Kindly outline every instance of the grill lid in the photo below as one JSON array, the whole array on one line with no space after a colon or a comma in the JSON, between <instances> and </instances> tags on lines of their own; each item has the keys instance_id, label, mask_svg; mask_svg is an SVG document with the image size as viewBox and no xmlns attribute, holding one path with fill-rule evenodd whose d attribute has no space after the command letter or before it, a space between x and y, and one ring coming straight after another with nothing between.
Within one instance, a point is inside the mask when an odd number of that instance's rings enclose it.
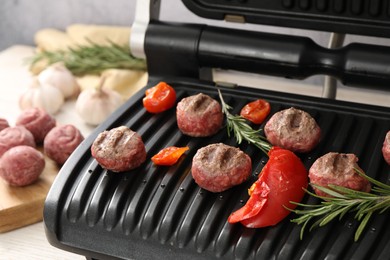
<instances>
[{"instance_id":1,"label":"grill lid","mask_svg":"<svg viewBox=\"0 0 390 260\"><path fill-rule=\"evenodd\" d=\"M304 0L282 0L268 1L246 0L233 1L229 0L182 0L183 3L194 13L202 17L221 20L231 20L243 22L297 28L352 34L382 37L388 38L390 34L390 2L373 0L369 1L359 0L318 0L314 1Z\"/></svg>"},{"instance_id":2,"label":"grill lid","mask_svg":"<svg viewBox=\"0 0 390 260\"><path fill-rule=\"evenodd\" d=\"M341 42L330 48L321 47L308 37L293 36L209 26L205 24L193 24L161 22L159 19L160 1L140 0L137 4L135 21L132 27L132 35L130 42L132 53L139 57L146 58L150 77L179 76L211 80L211 68L229 69L290 78L303 79L315 75L327 75L338 79L345 85L389 90L390 74L390 47L370 44L353 43L343 47ZM381 8L380 15L366 17L364 8L360 16L349 10L356 9L355 5L387 7L386 2L370 1L347 1L334 1L346 6L345 12L336 12L331 8L335 3L322 3L329 7L320 12L315 9L313 13L301 10L299 6L306 5L313 7L324 1L311 1L316 3L310 4L310 1L290 1L287 8L285 1L269 1L183 0L184 4L194 13L208 18L221 19L227 16L243 17L243 22L266 24L288 27L311 29L343 33L356 33L362 35L378 32L376 36L390 37L390 17ZM344 37L333 37L340 39Z\"/></svg>"},{"instance_id":3,"label":"grill lid","mask_svg":"<svg viewBox=\"0 0 390 260\"><path fill-rule=\"evenodd\" d=\"M234 138L228 138L225 127L211 138L190 138L177 130L175 108L154 116L143 109L142 100L144 91L140 91L91 134L74 153L62 168L49 193L45 204L44 217L47 238L51 244L57 247L98 259L155 259L159 258L182 259L323 259L327 258L346 259L383 259L390 254L390 211L372 217L359 242L352 242L357 223L350 214L340 221L334 221L325 226L306 233L303 240L299 239L300 227L290 222L292 214L276 226L257 229L248 229L239 224L230 225L226 220L230 213L241 206L248 198L247 191L266 162L266 157L254 146L246 144L239 145L253 160L253 174L248 181L224 192L213 194L198 187L192 178L190 170L192 158L198 149L209 144L219 142L236 145ZM385 134L390 127L390 109L386 108L279 93L269 91L239 87L234 89L221 87L225 100L234 108L233 113L237 113L244 104L260 97L270 101L272 109L271 114L292 106L305 110L315 118L323 132L323 139L314 151L299 155L307 168L320 156L330 151L355 153L360 159L359 164L368 175L389 184L389 166L385 163L380 151ZM148 155L146 162L140 167L129 172L115 173L102 169L91 156L89 150L93 141L100 132L121 125L127 125L142 136ZM174 167L155 167L149 158L161 149L169 145L189 146L190 150ZM218 99L215 86L197 81L181 80L164 78L176 90L178 99L201 92ZM306 195L303 203L319 203L315 199Z\"/></svg>"}]
</instances>

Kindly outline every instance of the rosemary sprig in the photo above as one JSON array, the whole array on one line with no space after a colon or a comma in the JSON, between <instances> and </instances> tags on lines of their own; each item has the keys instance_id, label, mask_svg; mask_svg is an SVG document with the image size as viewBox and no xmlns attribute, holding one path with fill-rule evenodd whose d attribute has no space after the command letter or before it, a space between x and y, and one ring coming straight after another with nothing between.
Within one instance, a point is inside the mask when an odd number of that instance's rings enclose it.
<instances>
[{"instance_id":1,"label":"rosemary sprig","mask_svg":"<svg viewBox=\"0 0 390 260\"><path fill-rule=\"evenodd\" d=\"M255 130L248 124L244 118L238 115L232 115L229 111L231 108L224 100L220 90L218 88L219 96L222 106L222 111L226 116L228 136L230 137L232 131L239 145L244 140L256 146L267 155L269 151L273 146L267 142L265 137L264 137L258 133L262 130Z\"/></svg>"},{"instance_id":2,"label":"rosemary sprig","mask_svg":"<svg viewBox=\"0 0 390 260\"><path fill-rule=\"evenodd\" d=\"M99 74L104 70L114 68L123 69L146 70L146 65L145 60L136 58L131 55L129 46L126 45L122 46L111 42L109 46L103 45L99 45L89 41L91 45L80 46L82 45L63 51L44 51L36 54L26 61L32 66L41 61L46 61L49 65L58 62L63 62L66 67L75 75L94 74Z\"/></svg>"},{"instance_id":3,"label":"rosemary sprig","mask_svg":"<svg viewBox=\"0 0 390 260\"><path fill-rule=\"evenodd\" d=\"M354 218L360 222L360 223L355 233L354 240L357 241L361 235L372 215L376 212L382 213L390 208L390 186L376 180L366 175L355 167L356 172L360 175L368 179L374 186L371 193L358 191L347 188L334 185L329 185L329 188L311 184L314 187L334 197L323 197L307 190L305 191L310 195L323 200L320 204L314 205L292 202L290 202L304 208L292 210L291 211L300 216L290 221L292 222L301 225L300 238L303 238L304 231L309 222L315 220L313 224L311 225L310 230L317 226L322 227L334 219L338 218L340 220L348 213L352 212L355 213Z\"/></svg>"}]
</instances>

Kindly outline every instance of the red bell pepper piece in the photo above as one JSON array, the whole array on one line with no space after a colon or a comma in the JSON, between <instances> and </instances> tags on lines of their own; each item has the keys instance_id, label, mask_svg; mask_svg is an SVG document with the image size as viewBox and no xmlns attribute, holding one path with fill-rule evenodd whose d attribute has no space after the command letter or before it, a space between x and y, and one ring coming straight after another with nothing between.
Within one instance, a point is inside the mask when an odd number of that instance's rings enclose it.
<instances>
[{"instance_id":1,"label":"red bell pepper piece","mask_svg":"<svg viewBox=\"0 0 390 260\"><path fill-rule=\"evenodd\" d=\"M274 147L268 152L269 160L262 170L258 179L249 190L250 198L244 206L231 214L228 219L229 223L241 222L245 226L251 228L257 228L261 227L272 226L278 223L286 217L291 211L285 208L293 209L297 207L289 201L300 202L305 194L304 188L308 187L308 174L306 169L302 162L293 152L278 147Z\"/></svg>"},{"instance_id":2,"label":"red bell pepper piece","mask_svg":"<svg viewBox=\"0 0 390 260\"><path fill-rule=\"evenodd\" d=\"M151 158L154 164L159 165L170 166L175 164L185 151L189 150L189 147L178 147L170 146L172 147L167 147L163 149L158 153Z\"/></svg>"},{"instance_id":3,"label":"red bell pepper piece","mask_svg":"<svg viewBox=\"0 0 390 260\"><path fill-rule=\"evenodd\" d=\"M258 99L247 104L241 109L240 114L241 116L250 121L256 124L261 124L266 118L269 114L271 109L270 105L267 101L262 99Z\"/></svg>"}]
</instances>

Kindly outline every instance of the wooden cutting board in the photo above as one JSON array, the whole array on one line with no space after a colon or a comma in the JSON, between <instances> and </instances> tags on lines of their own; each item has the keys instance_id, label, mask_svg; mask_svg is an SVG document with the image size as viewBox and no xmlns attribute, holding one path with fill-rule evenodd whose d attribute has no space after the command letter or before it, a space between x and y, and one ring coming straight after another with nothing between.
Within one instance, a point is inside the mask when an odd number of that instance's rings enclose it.
<instances>
[{"instance_id":1,"label":"wooden cutting board","mask_svg":"<svg viewBox=\"0 0 390 260\"><path fill-rule=\"evenodd\" d=\"M0 177L0 233L6 232L12 230L31 224L41 221L43 218L43 212L44 202L51 185L58 173L59 168L55 162L45 156L45 162L46 162L44 170L39 179L33 184L23 187L14 187L9 185Z\"/></svg>"}]
</instances>

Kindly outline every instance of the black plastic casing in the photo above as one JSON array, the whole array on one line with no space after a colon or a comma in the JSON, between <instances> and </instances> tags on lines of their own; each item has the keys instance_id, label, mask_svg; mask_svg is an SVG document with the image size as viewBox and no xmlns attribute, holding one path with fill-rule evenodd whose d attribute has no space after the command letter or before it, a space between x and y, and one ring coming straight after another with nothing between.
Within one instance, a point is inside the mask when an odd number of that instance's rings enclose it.
<instances>
[{"instance_id":1,"label":"black plastic casing","mask_svg":"<svg viewBox=\"0 0 390 260\"><path fill-rule=\"evenodd\" d=\"M337 259L376 260L387 259L390 253L390 211L373 215L358 242L352 241L359 222L354 220L353 213L347 215L341 220L336 220L323 227L304 232L303 240L299 239L301 226L289 221L296 215L291 214L277 225L258 229L245 228L241 223L229 224L226 219L234 211L241 207L248 198L248 191L267 161L267 156L257 148L244 142L239 146L233 137L228 136L225 127L211 137L195 138L184 135L177 129L175 108L159 114L148 113L142 106L143 92L156 82L152 82L131 98L85 140L66 162L52 186L45 202L44 217L46 235L50 243L59 248L96 259L195 259L277 259L281 260L302 259L316 260L321 259ZM359 166L370 176L385 183L389 183L389 168L380 153L384 137L390 126L390 108L365 105L242 87L230 88L219 86L227 103L233 107L232 113L236 115L244 104L259 98L265 99L271 103L271 115L283 109L295 107L310 113L321 127L322 135L319 145L309 153L298 154L307 170L319 156L331 151L353 153L359 157ZM252 158L252 174L246 182L223 192L213 193L200 188L194 181L191 174L192 157L200 147L219 142L238 147ZM126 125L141 135L147 151L147 160L139 167L131 171L117 173L102 169L91 155L90 147L99 132L122 125ZM218 100L218 94L214 83L195 80L185 80L176 78L160 78L175 88L178 99L202 92ZM173 167L155 166L149 158L162 149L172 146L189 146L190 150ZM306 195L301 203L318 204L321 200ZM253 127L257 129L264 128L263 124Z\"/></svg>"},{"instance_id":2,"label":"black plastic casing","mask_svg":"<svg viewBox=\"0 0 390 260\"><path fill-rule=\"evenodd\" d=\"M237 17L244 22L256 24L260 24L322 31L371 36L383 37L388 38L390 34L390 1L386 0L182 0L183 3L194 13L202 17L220 20L229 19L229 16Z\"/></svg>"},{"instance_id":3,"label":"black plastic casing","mask_svg":"<svg viewBox=\"0 0 390 260\"><path fill-rule=\"evenodd\" d=\"M353 43L338 49L329 49L320 46L308 37L292 36L214 27L203 25L193 25L169 23L163 23L155 21L148 26L145 42L145 51L147 55L148 69L151 76L182 76L194 78L200 78L200 68L221 68L283 77L288 78L303 79L318 74L334 76L346 85L386 90L390 90L390 47L368 44Z\"/></svg>"},{"instance_id":4,"label":"black plastic casing","mask_svg":"<svg viewBox=\"0 0 390 260\"><path fill-rule=\"evenodd\" d=\"M390 80L390 47L354 43L339 49L330 50L319 46L308 38L212 27L205 25L180 24L151 21L146 32L145 49L150 79L148 85L134 95L102 124L81 144L64 165L52 186L45 202L44 217L46 236L53 246L96 259L223 259L358 259L388 259L390 252L390 240L389 211L373 216L359 241L354 242L353 238L358 226L353 214L347 214L343 219L305 233L303 239L299 238L300 226L290 222L293 213L275 226L258 229L249 229L239 224L229 224L226 219L248 199L247 190L257 178L268 158L255 147L244 142L239 145L223 128L216 135L206 138L192 138L181 133L177 127L174 108L159 114L150 114L142 106L144 91L160 81L165 81L176 89L178 103L182 98L202 92L218 100L217 87L222 90L226 102L233 107L232 113L236 115L244 104L259 98L265 99L271 103L271 115L285 108L296 107L308 112L315 118L322 131L321 142L312 152L298 155L308 169L318 157L328 152L355 153L359 158L359 165L369 176L389 184L389 169L381 154L383 140L390 127L390 108L352 103L237 86L233 88L218 86L214 82L201 80L210 68L223 68L300 79L317 74L328 74L336 77L346 84L389 90ZM390 1L356 1L364 6L381 3L380 18L375 29L372 21L362 26L363 18L354 19L355 1L304 1L284 0L279 1L239 0L192 1L182 0L188 5L199 4L204 16L224 17L221 13L244 15L246 20L283 25L290 22L291 26L348 32L358 31L365 26L363 34L389 35L384 18ZM194 181L191 174L191 159L199 148L218 142L238 146L252 158L253 173L247 182L221 193L211 193L200 188ZM101 131L124 125L141 134L148 156L144 164L135 170L119 173L110 172L100 167L90 152L91 144ZM161 149L171 145L191 147L189 151L173 167L156 167L149 159ZM331 16L320 16L309 8L322 3L329 7L345 3L347 9L333 21ZM306 195L302 203L318 204L319 200ZM288 6L284 12L277 12L271 8L279 4ZM268 11L255 8L268 4ZM355 30L349 26L353 21L358 22ZM263 124L253 128L263 129ZM239 12L231 6L239 7Z\"/></svg>"}]
</instances>

